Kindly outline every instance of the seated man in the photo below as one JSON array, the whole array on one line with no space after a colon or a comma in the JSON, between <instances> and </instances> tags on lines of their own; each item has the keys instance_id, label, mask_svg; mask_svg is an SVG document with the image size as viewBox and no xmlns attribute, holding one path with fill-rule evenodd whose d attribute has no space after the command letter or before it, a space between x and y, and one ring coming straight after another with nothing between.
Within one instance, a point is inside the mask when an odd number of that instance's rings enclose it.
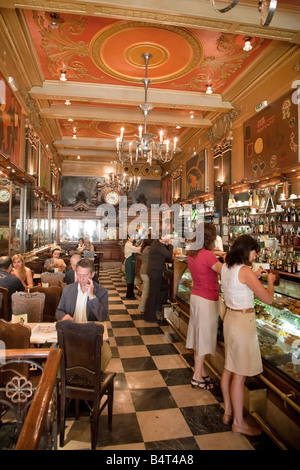
<instances>
[{"instance_id":1,"label":"seated man","mask_svg":"<svg viewBox=\"0 0 300 470\"><path fill-rule=\"evenodd\" d=\"M56 311L56 316L57 320L70 320L78 322L91 321L98 321L102 322L107 319L108 311L108 293L106 289L98 284L94 283L92 279L95 273L94 262L90 259L83 258L76 264L76 274L77 282L67 285L63 290L59 304ZM108 342L103 342L101 360L101 369L104 370L111 358L111 351Z\"/></svg>"},{"instance_id":2,"label":"seated man","mask_svg":"<svg viewBox=\"0 0 300 470\"><path fill-rule=\"evenodd\" d=\"M12 268L12 259L7 256L2 256L0 259L0 286L8 289L9 293L8 300L8 320L11 320L11 295L18 291L24 291L25 287L19 278L11 274Z\"/></svg>"},{"instance_id":3,"label":"seated man","mask_svg":"<svg viewBox=\"0 0 300 470\"><path fill-rule=\"evenodd\" d=\"M81 255L79 253L73 255L70 260L70 264L72 268L73 269L69 270L65 273L64 282L67 284L71 284L77 281L76 274L76 266L78 262L82 259ZM96 274L95 273L92 279L94 283L95 282L99 284L99 280Z\"/></svg>"}]
</instances>

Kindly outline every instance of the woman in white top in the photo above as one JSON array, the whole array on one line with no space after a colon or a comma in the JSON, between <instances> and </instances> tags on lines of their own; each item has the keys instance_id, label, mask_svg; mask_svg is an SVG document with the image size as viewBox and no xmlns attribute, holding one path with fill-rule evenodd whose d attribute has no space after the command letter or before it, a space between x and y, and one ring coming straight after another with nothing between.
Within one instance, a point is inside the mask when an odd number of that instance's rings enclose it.
<instances>
[{"instance_id":1,"label":"woman in white top","mask_svg":"<svg viewBox=\"0 0 300 470\"><path fill-rule=\"evenodd\" d=\"M223 395L225 410L223 417L223 422L228 425L233 419L232 432L253 436L261 433L260 429L245 422L243 415L244 391L244 384L246 377L256 375L262 372L262 364L260 350L257 336L254 306L254 294L265 303L270 304L273 300L275 275L269 273L267 289L262 285L258 278L264 270L252 271L251 266L261 248L255 239L248 235L242 235L236 240L231 249L227 254L225 262L221 270L221 279L224 292L226 307L224 323L225 363L221 381L221 387Z\"/></svg>"}]
</instances>

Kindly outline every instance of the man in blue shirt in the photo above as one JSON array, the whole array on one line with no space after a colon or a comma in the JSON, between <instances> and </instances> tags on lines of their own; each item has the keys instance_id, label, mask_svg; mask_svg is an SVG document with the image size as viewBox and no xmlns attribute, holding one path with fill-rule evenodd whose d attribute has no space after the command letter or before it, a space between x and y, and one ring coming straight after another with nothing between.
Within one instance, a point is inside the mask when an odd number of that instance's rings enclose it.
<instances>
[{"instance_id":1,"label":"man in blue shirt","mask_svg":"<svg viewBox=\"0 0 300 470\"><path fill-rule=\"evenodd\" d=\"M8 289L9 293L8 298L8 320L11 321L11 295L18 291L22 291L26 290L19 278L11 274L12 266L12 259L8 256L0 256L0 286Z\"/></svg>"}]
</instances>

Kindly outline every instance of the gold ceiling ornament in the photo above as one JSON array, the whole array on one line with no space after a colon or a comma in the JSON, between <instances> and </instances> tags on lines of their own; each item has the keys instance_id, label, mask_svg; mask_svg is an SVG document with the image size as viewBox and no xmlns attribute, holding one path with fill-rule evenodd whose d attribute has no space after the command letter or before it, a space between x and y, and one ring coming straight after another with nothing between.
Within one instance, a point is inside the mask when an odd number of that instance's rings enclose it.
<instances>
[{"instance_id":1,"label":"gold ceiling ornament","mask_svg":"<svg viewBox=\"0 0 300 470\"><path fill-rule=\"evenodd\" d=\"M84 32L87 27L87 19L83 17L76 19L70 19L70 15L64 15L63 22L62 20L57 24L57 28L53 29L50 18L46 17L35 11L33 13L33 19L41 36L41 46L45 53L48 61L47 66L48 70L52 77L59 77L62 69L68 74L68 77L77 79L86 78L99 81L104 77L94 77L88 74L86 66L77 58L81 57L89 57L89 45L82 41L76 40L76 37ZM70 36L75 36L75 41L70 40Z\"/></svg>"},{"instance_id":2,"label":"gold ceiling ornament","mask_svg":"<svg viewBox=\"0 0 300 470\"><path fill-rule=\"evenodd\" d=\"M111 38L120 32L129 31L137 29L157 29L170 32L185 40L191 50L190 58L186 60L186 65L166 75L157 76L152 78L152 83L161 83L167 81L173 81L190 72L199 64L203 54L203 50L201 42L198 37L188 30L169 25L162 25L154 23L140 22L123 22L108 26L102 30L92 39L90 44L91 58L97 67L109 76L118 79L134 83L140 82L140 79L133 72L131 76L115 69L106 62L101 51L105 43ZM163 64L168 58L169 53L163 45L159 45L155 43L155 36L152 42L145 43L142 39L128 47L125 52L125 60L133 66L135 66L142 67L142 62L137 60L137 54L146 51L153 56L154 60L153 68Z\"/></svg>"},{"instance_id":3,"label":"gold ceiling ornament","mask_svg":"<svg viewBox=\"0 0 300 470\"><path fill-rule=\"evenodd\" d=\"M173 87L179 89L191 89L202 92L206 92L208 82L212 85L215 92L221 87L224 86L233 74L243 67L244 62L249 56L249 52L245 52L242 47L244 43L237 44L236 36L221 33L216 42L216 49L223 55L217 56L203 56L202 60L197 68L199 71L189 82L179 85L173 83ZM264 41L264 39L256 38L252 40L252 54Z\"/></svg>"},{"instance_id":4,"label":"gold ceiling ornament","mask_svg":"<svg viewBox=\"0 0 300 470\"><path fill-rule=\"evenodd\" d=\"M231 130L233 121L237 118L241 111L241 107L237 110L233 110L221 116L206 133L206 136L212 145L214 145L227 136L228 136Z\"/></svg>"}]
</instances>

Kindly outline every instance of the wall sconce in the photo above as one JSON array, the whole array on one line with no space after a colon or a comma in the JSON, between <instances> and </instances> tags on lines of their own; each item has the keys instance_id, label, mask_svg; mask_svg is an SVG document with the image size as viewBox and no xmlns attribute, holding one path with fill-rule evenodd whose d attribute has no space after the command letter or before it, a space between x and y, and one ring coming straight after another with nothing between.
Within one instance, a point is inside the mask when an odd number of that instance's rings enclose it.
<instances>
[{"instance_id":1,"label":"wall sconce","mask_svg":"<svg viewBox=\"0 0 300 470\"><path fill-rule=\"evenodd\" d=\"M207 87L206 92L206 94L211 94L213 93L212 89L212 85L210 84L206 84L206 89Z\"/></svg>"},{"instance_id":2,"label":"wall sconce","mask_svg":"<svg viewBox=\"0 0 300 470\"><path fill-rule=\"evenodd\" d=\"M219 179L215 181L215 183L218 188L222 188L225 184L225 181L223 179Z\"/></svg>"},{"instance_id":3,"label":"wall sconce","mask_svg":"<svg viewBox=\"0 0 300 470\"><path fill-rule=\"evenodd\" d=\"M71 103L69 99L66 99L65 104L66 105L68 106L72 104Z\"/></svg>"},{"instance_id":4,"label":"wall sconce","mask_svg":"<svg viewBox=\"0 0 300 470\"><path fill-rule=\"evenodd\" d=\"M248 52L252 50L251 39L251 37L244 37L243 39L245 43L244 47L243 48L244 51Z\"/></svg>"},{"instance_id":5,"label":"wall sconce","mask_svg":"<svg viewBox=\"0 0 300 470\"><path fill-rule=\"evenodd\" d=\"M60 73L61 74L60 77L60 81L64 81L63 82L67 81L67 80L66 76L67 72L66 70L61 70Z\"/></svg>"},{"instance_id":6,"label":"wall sconce","mask_svg":"<svg viewBox=\"0 0 300 470\"><path fill-rule=\"evenodd\" d=\"M73 128L73 134L72 138L75 139L77 139L77 129L75 128Z\"/></svg>"}]
</instances>

